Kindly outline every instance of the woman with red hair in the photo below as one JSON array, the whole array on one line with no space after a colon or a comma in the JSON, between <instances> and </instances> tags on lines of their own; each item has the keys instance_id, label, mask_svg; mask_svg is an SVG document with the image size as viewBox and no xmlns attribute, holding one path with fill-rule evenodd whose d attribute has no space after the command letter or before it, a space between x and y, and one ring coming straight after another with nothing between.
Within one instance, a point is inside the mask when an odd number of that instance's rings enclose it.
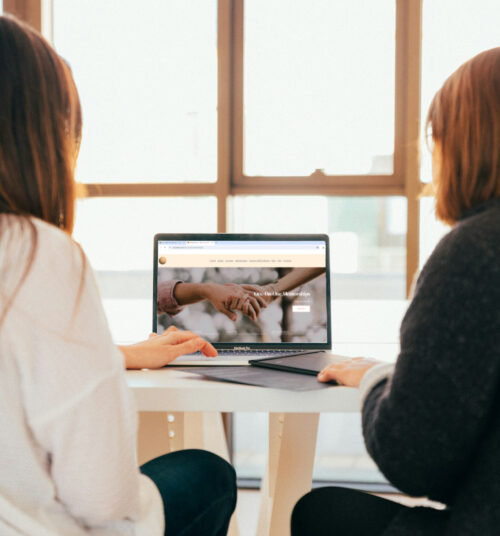
<instances>
[{"instance_id":1,"label":"woman with red hair","mask_svg":"<svg viewBox=\"0 0 500 536\"><path fill-rule=\"evenodd\" d=\"M319 380L359 387L361 392L363 433L367 449L381 471L395 487L412 496L425 496L444 505L442 509L408 507L361 492L339 488L319 488L306 495L297 503L292 516L292 535L393 536L441 535L458 536L496 536L500 530L500 422L500 181L500 48L493 48L469 60L447 79L432 101L426 122L432 138L433 174L437 217L453 227L436 247L419 276L412 301L402 322L400 336L401 350L395 365L381 364L373 360L358 358L331 366L320 373Z\"/></svg>"}]
</instances>

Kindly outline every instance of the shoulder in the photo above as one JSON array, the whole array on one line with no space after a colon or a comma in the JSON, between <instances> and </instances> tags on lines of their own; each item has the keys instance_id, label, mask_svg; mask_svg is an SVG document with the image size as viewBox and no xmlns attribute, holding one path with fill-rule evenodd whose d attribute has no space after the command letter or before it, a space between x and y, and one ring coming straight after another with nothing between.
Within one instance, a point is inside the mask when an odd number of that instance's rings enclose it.
<instances>
[{"instance_id":1,"label":"shoulder","mask_svg":"<svg viewBox=\"0 0 500 536\"><path fill-rule=\"evenodd\" d=\"M35 218L28 219L11 216L4 217L0 239L0 270L2 282L0 288L3 302L10 303L9 307L23 311L43 322L45 318L49 322L57 321L58 325L66 326L71 314L72 309L88 278L88 263L79 245L66 233L52 225Z\"/></svg>"},{"instance_id":2,"label":"shoulder","mask_svg":"<svg viewBox=\"0 0 500 536\"><path fill-rule=\"evenodd\" d=\"M79 245L67 234L55 227L35 219L23 220L19 219L8 223L9 231L0 233L0 252L8 254L15 262L0 262L0 315L6 305L5 323L0 326L4 348L19 362L25 383L32 386L43 376L46 386L53 386L55 396L58 392L51 379L51 370L55 378L75 387L75 393L85 382L90 383L108 375L117 373L123 369L123 357L113 343L95 280L89 264ZM9 278L16 283L10 287L4 287L2 277L6 270L10 272ZM52 399L48 391L45 397Z\"/></svg>"},{"instance_id":3,"label":"shoulder","mask_svg":"<svg viewBox=\"0 0 500 536\"><path fill-rule=\"evenodd\" d=\"M67 233L48 223L36 218L25 218L9 215L0 215L0 249L2 262L0 269L4 274L7 268L12 268L12 261L31 263L46 263L53 262L55 258L67 260L75 256L75 261L82 257L80 248L77 244ZM22 265L17 265L16 270L22 269Z\"/></svg>"},{"instance_id":4,"label":"shoulder","mask_svg":"<svg viewBox=\"0 0 500 536\"><path fill-rule=\"evenodd\" d=\"M500 299L500 210L487 210L461 220L440 241L425 264L418 279L409 313L426 304L433 312L433 320L444 307L457 313L466 309L473 313L479 306L483 310L495 310Z\"/></svg>"},{"instance_id":5,"label":"shoulder","mask_svg":"<svg viewBox=\"0 0 500 536\"><path fill-rule=\"evenodd\" d=\"M36 251L37 259L44 262L53 261L55 257L61 259L61 255L66 255L66 261L73 257L76 262L82 262L82 251L79 245L65 232L51 224L35 218L29 219L35 227L37 238L37 249Z\"/></svg>"},{"instance_id":6,"label":"shoulder","mask_svg":"<svg viewBox=\"0 0 500 536\"><path fill-rule=\"evenodd\" d=\"M491 209L476 214L458 222L439 242L423 268L420 279L424 279L433 275L444 273L451 277L471 277L481 275L500 276L500 209Z\"/></svg>"}]
</instances>

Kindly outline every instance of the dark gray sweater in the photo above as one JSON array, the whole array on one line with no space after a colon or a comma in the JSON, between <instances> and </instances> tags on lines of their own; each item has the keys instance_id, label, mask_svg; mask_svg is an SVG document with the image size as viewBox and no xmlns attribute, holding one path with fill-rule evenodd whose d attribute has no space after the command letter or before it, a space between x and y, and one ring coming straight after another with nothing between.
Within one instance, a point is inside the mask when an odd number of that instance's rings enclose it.
<instances>
[{"instance_id":1,"label":"dark gray sweater","mask_svg":"<svg viewBox=\"0 0 500 536\"><path fill-rule=\"evenodd\" d=\"M376 385L366 397L362 412L364 437L368 451L389 481L402 491L414 496L425 496L446 504L448 509L441 511L425 508L408 509L397 516L386 530L384 536L417 536L421 535L478 536L500 535L500 199L494 199L467 212L437 246L422 271L417 283L415 294L401 325L401 351L392 377Z\"/></svg>"}]
</instances>

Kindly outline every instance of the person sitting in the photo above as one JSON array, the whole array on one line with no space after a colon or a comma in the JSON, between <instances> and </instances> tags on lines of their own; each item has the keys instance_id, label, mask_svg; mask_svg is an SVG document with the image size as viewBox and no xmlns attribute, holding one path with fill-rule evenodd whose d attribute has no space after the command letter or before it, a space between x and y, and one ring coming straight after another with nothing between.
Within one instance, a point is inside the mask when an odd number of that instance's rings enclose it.
<instances>
[{"instance_id":1,"label":"person sitting","mask_svg":"<svg viewBox=\"0 0 500 536\"><path fill-rule=\"evenodd\" d=\"M215 357L216 349L195 334L173 330L140 343L119 348L113 345L92 271L82 250L71 238L74 218L75 192L74 172L81 131L81 116L78 96L69 67L39 34L14 18L4 16L0 18L0 419L1 441L0 472L0 534L38 536L49 533L64 536L177 535L225 535L236 501L235 471L227 462L209 452L193 450L179 451L149 461L139 470L136 459L137 412L125 380L124 368L160 367L180 355L200 350Z\"/></svg>"},{"instance_id":2,"label":"person sitting","mask_svg":"<svg viewBox=\"0 0 500 536\"><path fill-rule=\"evenodd\" d=\"M427 125L432 135L433 175L437 218L454 226L437 246L423 268L416 285L414 296L402 322L400 336L401 349L395 366L361 358L330 366L319 374L319 381L335 380L341 384L359 387L361 392L363 433L367 449L381 471L396 488L412 496L426 496L445 505L443 510L427 507L412 508L358 491L327 487L317 489L304 496L295 506L292 516L292 535L416 536L420 535L485 536L499 534L500 520L500 424L500 246L500 48L494 48L472 58L451 75L434 97L428 113Z\"/></svg>"}]
</instances>

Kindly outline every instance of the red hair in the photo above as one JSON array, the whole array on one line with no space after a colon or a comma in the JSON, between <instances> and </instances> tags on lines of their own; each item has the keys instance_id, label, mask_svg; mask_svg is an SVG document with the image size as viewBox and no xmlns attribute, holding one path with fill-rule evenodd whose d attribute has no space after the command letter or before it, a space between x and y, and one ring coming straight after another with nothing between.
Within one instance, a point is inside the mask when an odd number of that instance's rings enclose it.
<instances>
[{"instance_id":1,"label":"red hair","mask_svg":"<svg viewBox=\"0 0 500 536\"><path fill-rule=\"evenodd\" d=\"M431 129L433 139L440 154L440 167L435 185L436 207L436 217L449 224L454 224L466 210L493 198L500 197L500 48L493 48L476 56L459 67L445 82L432 101L427 115L427 128Z\"/></svg>"}]
</instances>

